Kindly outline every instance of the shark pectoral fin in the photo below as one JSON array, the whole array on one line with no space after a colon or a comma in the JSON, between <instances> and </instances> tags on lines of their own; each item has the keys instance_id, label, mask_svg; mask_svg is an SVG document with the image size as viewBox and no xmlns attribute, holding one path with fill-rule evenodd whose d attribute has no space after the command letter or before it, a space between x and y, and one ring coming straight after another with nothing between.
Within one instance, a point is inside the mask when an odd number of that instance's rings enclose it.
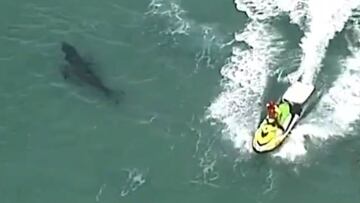
<instances>
[{"instance_id":1,"label":"shark pectoral fin","mask_svg":"<svg viewBox=\"0 0 360 203\"><path fill-rule=\"evenodd\" d=\"M64 66L64 68L63 66L61 72L63 77L65 80L69 78L70 74L69 71L69 67L68 66Z\"/></svg>"}]
</instances>

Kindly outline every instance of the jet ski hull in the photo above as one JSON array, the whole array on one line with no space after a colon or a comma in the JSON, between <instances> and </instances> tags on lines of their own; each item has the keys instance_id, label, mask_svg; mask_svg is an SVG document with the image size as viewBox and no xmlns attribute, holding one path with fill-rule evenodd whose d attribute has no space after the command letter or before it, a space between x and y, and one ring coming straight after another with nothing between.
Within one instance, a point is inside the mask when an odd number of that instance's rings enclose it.
<instances>
[{"instance_id":1,"label":"jet ski hull","mask_svg":"<svg viewBox=\"0 0 360 203\"><path fill-rule=\"evenodd\" d=\"M288 115L281 121L282 128L274 124L268 124L265 117L262 122L259 126L254 135L252 145L254 152L261 153L270 152L275 150L281 146L294 128L300 119L302 115L302 113L306 107L306 103L314 91L315 87L311 85L300 83L302 82L297 82L290 86L278 102L280 104L284 103L288 104L290 109Z\"/></svg>"},{"instance_id":2,"label":"jet ski hull","mask_svg":"<svg viewBox=\"0 0 360 203\"><path fill-rule=\"evenodd\" d=\"M256 130L252 145L255 152L260 153L270 152L278 148L285 140L290 133L291 132L287 131L283 132L283 130L276 126L272 126L266 123L265 119L257 130Z\"/></svg>"}]
</instances>

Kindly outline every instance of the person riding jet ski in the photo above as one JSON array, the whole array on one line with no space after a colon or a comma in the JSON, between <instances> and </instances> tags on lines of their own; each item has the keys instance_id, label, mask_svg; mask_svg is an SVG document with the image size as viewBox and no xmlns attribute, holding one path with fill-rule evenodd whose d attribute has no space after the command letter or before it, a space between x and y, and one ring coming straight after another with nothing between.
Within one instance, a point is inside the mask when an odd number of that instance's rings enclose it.
<instances>
[{"instance_id":1,"label":"person riding jet ski","mask_svg":"<svg viewBox=\"0 0 360 203\"><path fill-rule=\"evenodd\" d=\"M282 113L279 107L275 102L271 101L266 104L267 110L267 115L266 119L267 123L272 125L275 126L279 127L283 132L284 130L284 129L282 125L280 123L282 115Z\"/></svg>"}]
</instances>

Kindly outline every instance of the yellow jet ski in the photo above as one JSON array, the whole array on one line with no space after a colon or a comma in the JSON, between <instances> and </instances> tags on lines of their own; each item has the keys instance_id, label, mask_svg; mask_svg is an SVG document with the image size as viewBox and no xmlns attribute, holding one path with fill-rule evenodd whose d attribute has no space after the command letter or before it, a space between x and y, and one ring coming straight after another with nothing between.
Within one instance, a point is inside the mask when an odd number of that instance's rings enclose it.
<instances>
[{"instance_id":1,"label":"yellow jet ski","mask_svg":"<svg viewBox=\"0 0 360 203\"><path fill-rule=\"evenodd\" d=\"M259 126L254 135L252 145L255 152L260 153L272 151L278 148L284 141L291 132L292 129L294 128L301 117L303 112L306 107L306 103L316 88L312 85L302 83L298 81L291 85L286 91L278 102L277 104L281 112L281 116L278 120L278 125L274 123L268 123L266 116Z\"/></svg>"}]
</instances>

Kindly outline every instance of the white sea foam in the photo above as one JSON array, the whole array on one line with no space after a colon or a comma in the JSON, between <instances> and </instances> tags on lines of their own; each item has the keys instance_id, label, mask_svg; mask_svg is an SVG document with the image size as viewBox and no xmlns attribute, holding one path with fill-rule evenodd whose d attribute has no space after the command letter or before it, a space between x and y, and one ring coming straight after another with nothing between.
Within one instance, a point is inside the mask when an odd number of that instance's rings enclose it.
<instances>
[{"instance_id":1,"label":"white sea foam","mask_svg":"<svg viewBox=\"0 0 360 203\"><path fill-rule=\"evenodd\" d=\"M185 13L187 12L183 9L182 9L180 5L173 1L156 0L152 0L149 5L149 9L146 13L147 15L158 16L163 16L167 17L168 23L166 30L162 31L163 32L167 34L175 35L176 34L181 34L188 35L191 28L191 22L184 17Z\"/></svg>"},{"instance_id":2,"label":"white sea foam","mask_svg":"<svg viewBox=\"0 0 360 203\"><path fill-rule=\"evenodd\" d=\"M140 187L144 184L146 183L146 178L148 171L148 170L145 172L140 171L139 169L134 168L132 169L126 169L123 171L127 172L127 178L121 190L120 195L123 197L128 195L129 193L134 192Z\"/></svg>"}]
</instances>

